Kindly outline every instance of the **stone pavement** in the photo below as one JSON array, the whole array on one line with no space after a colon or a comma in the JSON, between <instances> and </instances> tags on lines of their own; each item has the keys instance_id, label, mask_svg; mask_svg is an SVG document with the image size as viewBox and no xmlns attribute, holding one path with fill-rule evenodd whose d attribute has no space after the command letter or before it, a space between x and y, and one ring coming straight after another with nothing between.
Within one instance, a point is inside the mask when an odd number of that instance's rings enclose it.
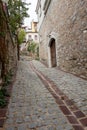
<instances>
[{"instance_id":1,"label":"stone pavement","mask_svg":"<svg viewBox=\"0 0 87 130\"><path fill-rule=\"evenodd\" d=\"M81 127L79 127L81 126L77 123L79 126L78 128L75 124L74 126L76 127L72 127L72 123L68 123L70 122L64 114L60 109L62 106L59 107L55 99L52 94L52 93L49 92L47 88L46 89L47 84L45 85L40 79L35 72L33 68L33 65L35 66L37 70L41 72L51 80L55 82L57 87L58 87L71 99L73 99L76 104L84 113L85 114L87 114L87 108L86 110L87 104L87 99L86 101L87 93L87 81L83 80L72 75L61 71L54 68L48 68L46 67L38 61L29 61L28 58L23 58L19 63L16 80L13 87L12 94L8 108L7 117L3 130L86 130L86 126L85 129ZM68 111L68 117L70 115L71 117L71 114ZM87 126L87 123L85 123L86 124Z\"/></svg>"},{"instance_id":2,"label":"stone pavement","mask_svg":"<svg viewBox=\"0 0 87 130\"><path fill-rule=\"evenodd\" d=\"M18 70L16 80L13 87L12 94L8 108L7 117L3 130L74 130L71 125L61 111L56 103L54 98L53 97L45 87L41 80L38 77L35 73L36 72L33 72L29 63L29 61L24 60L19 62Z\"/></svg>"},{"instance_id":3,"label":"stone pavement","mask_svg":"<svg viewBox=\"0 0 87 130\"><path fill-rule=\"evenodd\" d=\"M87 130L87 81L80 78L71 74L67 73L57 69L58 68L48 68L38 61L32 61L31 64L33 69L44 83L46 87L51 93L56 100L56 101L59 106L61 110L67 118L74 128L76 130L82 130L82 126L83 128L83 129Z\"/></svg>"},{"instance_id":4,"label":"stone pavement","mask_svg":"<svg viewBox=\"0 0 87 130\"><path fill-rule=\"evenodd\" d=\"M73 100L75 104L79 107L79 109L85 113L87 116L87 80L82 79L73 75L62 71L55 68L48 68L38 61L34 60L32 61L37 70L39 70L41 72L50 79L55 82L55 83L60 90L61 90L67 95L69 99Z\"/></svg>"}]
</instances>

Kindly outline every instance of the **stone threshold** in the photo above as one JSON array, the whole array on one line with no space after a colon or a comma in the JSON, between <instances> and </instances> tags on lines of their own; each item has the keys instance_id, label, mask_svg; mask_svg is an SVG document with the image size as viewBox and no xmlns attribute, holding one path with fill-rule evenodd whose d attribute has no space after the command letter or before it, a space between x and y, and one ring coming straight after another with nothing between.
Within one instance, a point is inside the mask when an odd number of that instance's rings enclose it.
<instances>
[{"instance_id":1,"label":"stone threshold","mask_svg":"<svg viewBox=\"0 0 87 130\"><path fill-rule=\"evenodd\" d=\"M30 65L32 69L38 76L42 81L45 86L49 91L55 99L56 102L66 118L67 118L69 122L72 126L74 129L75 130L87 130L87 116L80 110L79 109L74 103L74 102L67 97L55 84L54 82L50 80L47 76L43 75L40 71L36 69L32 62L30 62Z\"/></svg>"}]
</instances>

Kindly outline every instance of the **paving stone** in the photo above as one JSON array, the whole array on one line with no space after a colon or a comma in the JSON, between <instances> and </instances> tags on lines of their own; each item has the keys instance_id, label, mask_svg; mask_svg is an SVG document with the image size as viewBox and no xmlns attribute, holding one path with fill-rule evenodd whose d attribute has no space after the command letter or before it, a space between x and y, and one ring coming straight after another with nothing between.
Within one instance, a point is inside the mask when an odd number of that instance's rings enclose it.
<instances>
[{"instance_id":1,"label":"paving stone","mask_svg":"<svg viewBox=\"0 0 87 130\"><path fill-rule=\"evenodd\" d=\"M53 126L50 126L49 125L48 130L54 130L57 129Z\"/></svg>"},{"instance_id":2,"label":"paving stone","mask_svg":"<svg viewBox=\"0 0 87 130\"><path fill-rule=\"evenodd\" d=\"M33 122L31 123L29 123L28 128L32 129L36 128L37 124Z\"/></svg>"},{"instance_id":3,"label":"paving stone","mask_svg":"<svg viewBox=\"0 0 87 130\"><path fill-rule=\"evenodd\" d=\"M68 119L71 124L78 124L78 122L74 116L67 116Z\"/></svg>"},{"instance_id":4,"label":"paving stone","mask_svg":"<svg viewBox=\"0 0 87 130\"><path fill-rule=\"evenodd\" d=\"M75 125L73 126L75 130L83 130L85 129L81 126L79 125Z\"/></svg>"},{"instance_id":5,"label":"paving stone","mask_svg":"<svg viewBox=\"0 0 87 130\"><path fill-rule=\"evenodd\" d=\"M37 70L38 70L46 76L52 81L56 84L56 86L66 94L69 98L69 99L73 100L76 105L77 105L79 109L85 113L87 116L87 97L86 99L87 95L87 81L83 79L80 78L68 73L62 71L55 68L48 68L44 65L38 61L34 60L32 62L35 66ZM70 103L69 103L70 105L72 104Z\"/></svg>"},{"instance_id":6,"label":"paving stone","mask_svg":"<svg viewBox=\"0 0 87 130\"><path fill-rule=\"evenodd\" d=\"M8 107L7 118L6 122L4 126L4 130L8 129L6 128L17 130L25 130L29 129L34 130L32 129L41 130L66 130L67 127L67 130L72 130L73 128L70 124L66 117L65 117L63 113L60 109L55 101L54 97L52 96L48 90L47 90L42 82L36 74L36 73L32 71L30 64L30 62L25 59L25 60L19 62L17 74L16 80L13 87L11 99ZM44 69L45 68L41 69L44 70ZM11 121L12 118L12 123ZM48 74L48 71L47 72Z\"/></svg>"},{"instance_id":7,"label":"paving stone","mask_svg":"<svg viewBox=\"0 0 87 130\"><path fill-rule=\"evenodd\" d=\"M9 118L6 122L6 124L10 125L11 124L15 123L14 122L13 118Z\"/></svg>"},{"instance_id":8,"label":"paving stone","mask_svg":"<svg viewBox=\"0 0 87 130\"><path fill-rule=\"evenodd\" d=\"M80 112L82 111L78 111L73 113L75 114L77 118L80 118L85 117L84 113Z\"/></svg>"},{"instance_id":9,"label":"paving stone","mask_svg":"<svg viewBox=\"0 0 87 130\"><path fill-rule=\"evenodd\" d=\"M42 127L36 129L38 130L48 130L46 126Z\"/></svg>"},{"instance_id":10,"label":"paving stone","mask_svg":"<svg viewBox=\"0 0 87 130\"><path fill-rule=\"evenodd\" d=\"M14 130L16 129L12 127L8 127L8 128L5 129L7 130Z\"/></svg>"},{"instance_id":11,"label":"paving stone","mask_svg":"<svg viewBox=\"0 0 87 130\"><path fill-rule=\"evenodd\" d=\"M18 130L27 130L27 125L23 124L19 124L21 125L18 125Z\"/></svg>"},{"instance_id":12,"label":"paving stone","mask_svg":"<svg viewBox=\"0 0 87 130\"><path fill-rule=\"evenodd\" d=\"M24 121L22 117L18 117L20 118L16 118L16 123L23 123Z\"/></svg>"},{"instance_id":13,"label":"paving stone","mask_svg":"<svg viewBox=\"0 0 87 130\"><path fill-rule=\"evenodd\" d=\"M80 121L83 125L87 127L87 117L85 118L80 120Z\"/></svg>"},{"instance_id":14,"label":"paving stone","mask_svg":"<svg viewBox=\"0 0 87 130\"><path fill-rule=\"evenodd\" d=\"M65 106L60 106L61 111L62 110L65 115L71 115L71 113L69 109Z\"/></svg>"},{"instance_id":15,"label":"paving stone","mask_svg":"<svg viewBox=\"0 0 87 130\"><path fill-rule=\"evenodd\" d=\"M24 119L25 122L31 122L31 118L29 116L25 116Z\"/></svg>"},{"instance_id":16,"label":"paving stone","mask_svg":"<svg viewBox=\"0 0 87 130\"><path fill-rule=\"evenodd\" d=\"M70 130L74 130L74 128L70 128L72 127L66 125L66 127L65 125L63 129ZM79 129L78 128L78 130L79 130Z\"/></svg>"}]
</instances>

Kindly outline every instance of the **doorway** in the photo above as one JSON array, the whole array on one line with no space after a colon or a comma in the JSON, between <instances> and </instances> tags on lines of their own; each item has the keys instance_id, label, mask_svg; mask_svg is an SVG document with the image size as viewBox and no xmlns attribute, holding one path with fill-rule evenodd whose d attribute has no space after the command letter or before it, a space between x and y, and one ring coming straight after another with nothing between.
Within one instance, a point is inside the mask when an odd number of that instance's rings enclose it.
<instances>
[{"instance_id":1,"label":"doorway","mask_svg":"<svg viewBox=\"0 0 87 130\"><path fill-rule=\"evenodd\" d=\"M55 39L53 37L50 42L50 48L51 60L51 65L52 67L56 67L57 66L56 57L56 46Z\"/></svg>"}]
</instances>

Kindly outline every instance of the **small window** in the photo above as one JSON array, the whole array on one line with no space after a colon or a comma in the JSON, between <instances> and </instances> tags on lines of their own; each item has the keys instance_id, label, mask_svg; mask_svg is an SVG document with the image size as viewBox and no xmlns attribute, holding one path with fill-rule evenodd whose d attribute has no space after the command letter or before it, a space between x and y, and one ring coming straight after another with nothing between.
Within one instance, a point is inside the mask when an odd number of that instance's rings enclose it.
<instances>
[{"instance_id":1,"label":"small window","mask_svg":"<svg viewBox=\"0 0 87 130\"><path fill-rule=\"evenodd\" d=\"M29 38L31 38L31 35L29 35Z\"/></svg>"},{"instance_id":2,"label":"small window","mask_svg":"<svg viewBox=\"0 0 87 130\"><path fill-rule=\"evenodd\" d=\"M37 35L35 35L35 40L37 40Z\"/></svg>"},{"instance_id":3,"label":"small window","mask_svg":"<svg viewBox=\"0 0 87 130\"><path fill-rule=\"evenodd\" d=\"M28 37L30 41L32 38L32 36L30 35Z\"/></svg>"}]
</instances>

